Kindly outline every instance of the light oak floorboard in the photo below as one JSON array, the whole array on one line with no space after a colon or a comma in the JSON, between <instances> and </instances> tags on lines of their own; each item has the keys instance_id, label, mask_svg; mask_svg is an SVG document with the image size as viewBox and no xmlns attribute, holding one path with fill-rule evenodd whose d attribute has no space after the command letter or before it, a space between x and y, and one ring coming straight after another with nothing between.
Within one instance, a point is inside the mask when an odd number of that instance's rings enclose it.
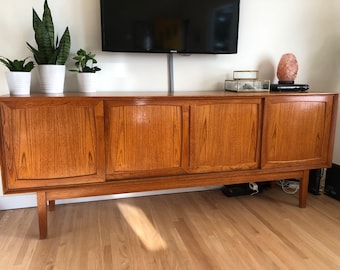
<instances>
[{"instance_id":1,"label":"light oak floorboard","mask_svg":"<svg viewBox=\"0 0 340 270\"><path fill-rule=\"evenodd\" d=\"M0 269L79 269L83 270L106 269L135 269L139 270L168 269L192 269L196 270L227 269L318 269L340 269L340 202L323 195L316 196L309 194L307 208L298 208L297 195L287 195L277 187L254 196L226 197L218 190L143 197L63 205L57 205L55 212L48 212L48 239L39 241L37 212L35 208L4 211L0 211Z\"/></svg>"}]
</instances>

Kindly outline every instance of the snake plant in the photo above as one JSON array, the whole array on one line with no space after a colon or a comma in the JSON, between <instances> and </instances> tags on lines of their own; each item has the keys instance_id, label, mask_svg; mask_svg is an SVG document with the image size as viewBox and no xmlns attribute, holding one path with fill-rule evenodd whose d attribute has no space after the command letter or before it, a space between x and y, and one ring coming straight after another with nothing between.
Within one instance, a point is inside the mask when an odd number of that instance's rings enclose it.
<instances>
[{"instance_id":1,"label":"snake plant","mask_svg":"<svg viewBox=\"0 0 340 270\"><path fill-rule=\"evenodd\" d=\"M44 10L43 15L41 20L38 15L33 8L33 28L35 32L35 39L37 46L39 47L35 48L27 42L26 43L29 48L33 54L35 60L38 65L45 64L49 64L64 65L68 58L69 57L71 41L68 27L67 26L60 40L56 36L56 40L55 42L54 26L52 17L51 12L47 0L45 0L44 5Z\"/></svg>"}]
</instances>

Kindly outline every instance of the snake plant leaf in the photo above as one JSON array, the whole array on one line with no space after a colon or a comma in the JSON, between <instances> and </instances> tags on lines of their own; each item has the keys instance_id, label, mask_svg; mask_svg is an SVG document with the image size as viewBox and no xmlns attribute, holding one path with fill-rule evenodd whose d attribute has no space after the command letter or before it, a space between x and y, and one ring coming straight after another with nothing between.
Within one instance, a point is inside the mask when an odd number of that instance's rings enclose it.
<instances>
[{"instance_id":1,"label":"snake plant leaf","mask_svg":"<svg viewBox=\"0 0 340 270\"><path fill-rule=\"evenodd\" d=\"M44 10L42 20L43 23L47 32L47 34L50 39L50 44L51 48L54 48L54 26L52 16L47 0L45 0L44 5Z\"/></svg>"},{"instance_id":2,"label":"snake plant leaf","mask_svg":"<svg viewBox=\"0 0 340 270\"><path fill-rule=\"evenodd\" d=\"M54 26L52 17L50 9L48 5L47 0L45 0L44 5L44 10L43 15L41 20L35 10L33 8L33 28L35 32L35 40L38 47L36 48L27 42L26 43L28 47L31 51L37 64L57 64L64 65L69 55L70 51L70 35L68 27L66 29L59 44L58 36L56 39L56 43L54 43L55 36L54 31Z\"/></svg>"},{"instance_id":3,"label":"snake plant leaf","mask_svg":"<svg viewBox=\"0 0 340 270\"><path fill-rule=\"evenodd\" d=\"M51 56L55 50L54 48L54 44L53 43L51 44L50 32L49 32L47 27L45 25L44 21L41 20L34 9L33 10L33 28L35 32L35 39L38 46L37 50L31 45L28 42L27 44L33 53L35 59L38 64L48 64L51 57Z\"/></svg>"},{"instance_id":4,"label":"snake plant leaf","mask_svg":"<svg viewBox=\"0 0 340 270\"><path fill-rule=\"evenodd\" d=\"M58 49L58 56L56 60L56 63L62 65L64 65L67 60L68 57L70 52L70 46L71 42L70 35L68 27L67 27L64 32L60 41Z\"/></svg>"},{"instance_id":5,"label":"snake plant leaf","mask_svg":"<svg viewBox=\"0 0 340 270\"><path fill-rule=\"evenodd\" d=\"M33 22L35 33L35 39L38 46L38 52L39 52L38 56L36 60L38 64L43 64L48 62L49 56L50 55L52 54L54 50L53 45L51 45L50 40L49 33L46 28L43 21L40 20L35 11L33 13Z\"/></svg>"},{"instance_id":6,"label":"snake plant leaf","mask_svg":"<svg viewBox=\"0 0 340 270\"><path fill-rule=\"evenodd\" d=\"M27 42L26 43L28 47L32 52L35 60L37 64L40 64L44 62L43 59L43 57L39 51L32 46Z\"/></svg>"}]
</instances>

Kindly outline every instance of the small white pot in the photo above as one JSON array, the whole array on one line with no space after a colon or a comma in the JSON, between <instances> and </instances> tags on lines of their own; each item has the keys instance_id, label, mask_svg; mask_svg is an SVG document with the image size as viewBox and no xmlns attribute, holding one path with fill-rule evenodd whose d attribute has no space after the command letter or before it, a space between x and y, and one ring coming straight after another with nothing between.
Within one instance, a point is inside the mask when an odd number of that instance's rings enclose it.
<instances>
[{"instance_id":1,"label":"small white pot","mask_svg":"<svg viewBox=\"0 0 340 270\"><path fill-rule=\"evenodd\" d=\"M65 76L65 72L66 70L65 65L38 65L38 69L40 82L40 88L41 92L46 93L50 93L54 94L63 93L64 89Z\"/></svg>"},{"instance_id":2,"label":"small white pot","mask_svg":"<svg viewBox=\"0 0 340 270\"><path fill-rule=\"evenodd\" d=\"M9 90L11 95L28 95L30 94L31 76L31 72L16 72L12 71L14 72L8 72L6 73L6 77L8 85Z\"/></svg>"},{"instance_id":3,"label":"small white pot","mask_svg":"<svg viewBox=\"0 0 340 270\"><path fill-rule=\"evenodd\" d=\"M79 92L96 92L96 73L77 73L77 79L79 88Z\"/></svg>"}]
</instances>

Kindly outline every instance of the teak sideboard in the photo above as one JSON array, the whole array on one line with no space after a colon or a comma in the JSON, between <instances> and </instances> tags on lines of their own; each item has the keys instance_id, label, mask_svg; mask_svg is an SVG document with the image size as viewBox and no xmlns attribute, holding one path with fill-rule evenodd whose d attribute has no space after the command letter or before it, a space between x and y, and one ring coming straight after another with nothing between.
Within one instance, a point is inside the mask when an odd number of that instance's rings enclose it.
<instances>
[{"instance_id":1,"label":"teak sideboard","mask_svg":"<svg viewBox=\"0 0 340 270\"><path fill-rule=\"evenodd\" d=\"M331 167L332 160L338 100L338 94L325 93L233 93L221 91L206 92L152 93L98 93L92 94L66 93L61 96L50 96L39 94L24 97L0 96L0 131L1 169L4 194L36 192L37 198L40 238L47 238L47 206L53 210L56 200L60 199L166 189L266 181L295 178L300 180L299 207L306 207L307 193L310 169Z\"/></svg>"}]
</instances>

